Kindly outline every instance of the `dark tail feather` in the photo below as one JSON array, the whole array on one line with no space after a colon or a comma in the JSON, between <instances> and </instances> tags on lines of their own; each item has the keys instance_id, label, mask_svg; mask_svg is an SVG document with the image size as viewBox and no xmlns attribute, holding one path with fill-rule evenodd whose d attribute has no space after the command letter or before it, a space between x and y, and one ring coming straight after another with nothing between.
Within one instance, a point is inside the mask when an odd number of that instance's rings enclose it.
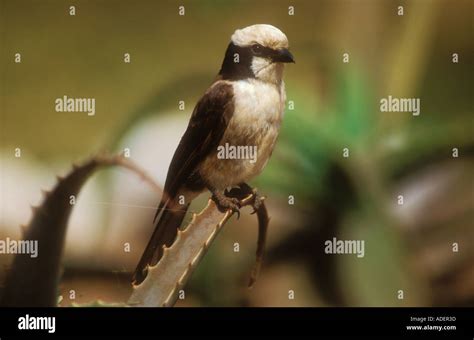
<instances>
[{"instance_id":1,"label":"dark tail feather","mask_svg":"<svg viewBox=\"0 0 474 340\"><path fill-rule=\"evenodd\" d=\"M156 264L161 258L163 254L163 245L171 246L175 239L179 228L185 216L189 206L189 204L185 205L174 204L173 202L169 201L165 203L161 202L155 217L162 213L156 224L155 229L134 273L132 281L134 284L138 284L142 282L146 276L146 270L147 266Z\"/></svg>"}]
</instances>

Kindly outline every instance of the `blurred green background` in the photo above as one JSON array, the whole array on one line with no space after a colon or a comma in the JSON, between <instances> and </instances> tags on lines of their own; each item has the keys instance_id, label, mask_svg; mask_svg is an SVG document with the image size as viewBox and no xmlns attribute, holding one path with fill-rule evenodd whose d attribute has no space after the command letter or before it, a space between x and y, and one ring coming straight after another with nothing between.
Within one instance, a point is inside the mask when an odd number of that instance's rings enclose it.
<instances>
[{"instance_id":1,"label":"blurred green background","mask_svg":"<svg viewBox=\"0 0 474 340\"><path fill-rule=\"evenodd\" d=\"M279 141L268 167L254 183L267 197L271 219L268 250L261 278L250 292L245 285L252 263L256 244L256 221L250 216L226 225L188 285L186 299L177 303L184 306L379 306L474 305L474 284L473 87L473 2L444 0L386 1L369 0L235 1L0 1L1 65L1 206L0 237L18 237L18 225L29 222L29 205L40 202L39 189L50 187L56 174L64 174L72 163L102 150L118 152L131 147L131 158L162 182L172 154L195 103L216 75L233 30L257 23L273 24L286 33L297 64L285 68L287 99L294 102L294 109L286 112ZM65 295L72 289L80 292L74 301L65 298L61 305L102 299L109 302L125 301L130 293L129 278L153 226L151 222L158 196L114 170L101 173L88 185L71 223L66 252L64 277L60 288ZM54 100L63 96L96 98L96 115L55 112ZM365 240L365 257L324 254L324 241L332 238ZM389 96L421 99L421 115L379 111L380 99ZM130 255L121 251L124 241L133 244ZM205 196L192 206L196 212L204 206ZM5 265L0 281L11 259L2 255L0 263ZM187 103L184 111L177 110L180 99ZM69 16L70 5L76 6L76 16ZM177 15L180 5L185 6L185 16ZM131 54L131 63L124 63L124 53ZM21 53L21 63L14 63L15 53ZM15 158L15 148L21 148L22 158ZM397 205L398 195L404 195L404 205ZM459 63L452 63L453 52L459 55ZM240 244L240 253L233 252L235 241ZM404 16L397 15L399 5L404 6ZM343 63L343 53L349 53L349 63ZM294 300L287 297L289 289L295 292ZM295 197L295 205L288 204L289 195ZM288 15L288 6L294 6L294 15ZM349 148L349 157L343 157L343 148ZM459 252L452 252L454 242L459 245ZM453 148L458 148L459 156L453 158Z\"/></svg>"}]
</instances>

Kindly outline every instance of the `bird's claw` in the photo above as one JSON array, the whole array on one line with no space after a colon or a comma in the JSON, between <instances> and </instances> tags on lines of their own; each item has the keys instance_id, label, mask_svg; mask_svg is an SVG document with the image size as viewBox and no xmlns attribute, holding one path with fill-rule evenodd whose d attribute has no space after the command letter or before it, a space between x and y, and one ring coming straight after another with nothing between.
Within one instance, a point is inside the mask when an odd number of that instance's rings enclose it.
<instances>
[{"instance_id":1,"label":"bird's claw","mask_svg":"<svg viewBox=\"0 0 474 340\"><path fill-rule=\"evenodd\" d=\"M258 194L256 190L254 190L253 193L253 200L252 204L253 212L250 214L253 214L257 213L263 202L264 198Z\"/></svg>"},{"instance_id":2,"label":"bird's claw","mask_svg":"<svg viewBox=\"0 0 474 340\"><path fill-rule=\"evenodd\" d=\"M216 204L219 210L224 211L222 212L226 211L231 210L232 212L237 214L237 219L241 218L240 217L240 210L241 206L240 201L236 198L232 197L228 197L223 194L215 194L211 197Z\"/></svg>"}]
</instances>

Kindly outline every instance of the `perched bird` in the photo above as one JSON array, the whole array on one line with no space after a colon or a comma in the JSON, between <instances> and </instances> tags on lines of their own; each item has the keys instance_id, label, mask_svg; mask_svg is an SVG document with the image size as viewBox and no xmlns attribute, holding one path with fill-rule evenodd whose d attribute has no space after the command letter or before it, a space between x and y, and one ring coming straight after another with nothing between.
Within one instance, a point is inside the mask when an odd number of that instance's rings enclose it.
<instances>
[{"instance_id":1,"label":"perched bird","mask_svg":"<svg viewBox=\"0 0 474 340\"><path fill-rule=\"evenodd\" d=\"M173 156L167 175L164 188L164 193L155 215L156 227L136 269L133 278L134 285L140 283L146 276L147 266L157 264L163 253L163 245L169 246L173 243L190 203L194 198L207 189L212 193L212 198L220 209L238 211L240 207L237 199L226 196L226 189L237 186L247 190L252 189L245 183L261 172L267 163L276 142L284 112L286 97L283 75L284 63L294 62L286 35L276 27L264 24L258 24L236 30L231 38L218 76L199 101L194 109L187 128ZM257 152L253 160L234 157L225 158L219 157L218 149L224 145L236 148L254 147Z\"/></svg>"}]
</instances>

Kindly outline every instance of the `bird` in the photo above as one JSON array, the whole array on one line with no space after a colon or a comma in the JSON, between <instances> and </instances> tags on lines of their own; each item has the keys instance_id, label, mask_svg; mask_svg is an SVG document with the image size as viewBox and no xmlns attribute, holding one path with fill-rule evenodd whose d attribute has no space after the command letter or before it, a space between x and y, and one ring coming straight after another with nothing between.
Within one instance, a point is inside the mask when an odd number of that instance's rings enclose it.
<instances>
[{"instance_id":1,"label":"bird","mask_svg":"<svg viewBox=\"0 0 474 340\"><path fill-rule=\"evenodd\" d=\"M240 207L238 198L227 196L228 188L239 187L243 190L252 190L247 182L262 172L269 159L277 140L284 113L286 102L285 84L283 80L284 64L296 62L289 48L287 36L279 29L269 24L257 24L235 30L227 47L219 73L194 108L187 127L173 155L166 178L162 197L157 209L154 221L155 228L133 275L132 282L136 286L145 279L149 265L155 265L162 258L164 246L169 247L174 241L192 200L207 190L212 194L211 198L221 211L231 210L238 213ZM219 157L218 149L225 145L237 148L254 147L256 151L254 160L243 157ZM260 200L257 194L254 204L254 209L259 205Z\"/></svg>"}]
</instances>

